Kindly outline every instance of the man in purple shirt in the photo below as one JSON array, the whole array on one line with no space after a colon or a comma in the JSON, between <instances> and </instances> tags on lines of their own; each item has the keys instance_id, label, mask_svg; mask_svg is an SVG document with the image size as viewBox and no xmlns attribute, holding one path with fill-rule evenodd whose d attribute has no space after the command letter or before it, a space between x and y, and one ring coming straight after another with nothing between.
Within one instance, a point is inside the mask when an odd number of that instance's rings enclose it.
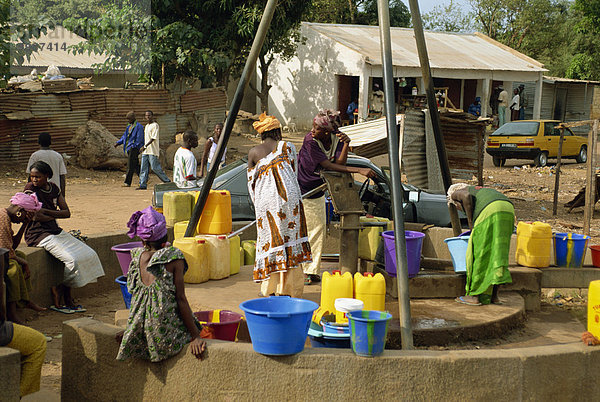
<instances>
[{"instance_id":1,"label":"man in purple shirt","mask_svg":"<svg viewBox=\"0 0 600 402\"><path fill-rule=\"evenodd\" d=\"M320 170L329 170L347 173L358 173L367 177L374 177L375 173L371 169L346 166L350 140L348 136L338 130L339 124L339 111L321 110L313 120L313 128L305 137L298 156L298 181L303 195L325 183L319 174ZM303 268L305 276L305 284L309 285L320 280L320 263L326 223L325 193L321 191L303 200L313 260L312 262L303 264Z\"/></svg>"}]
</instances>

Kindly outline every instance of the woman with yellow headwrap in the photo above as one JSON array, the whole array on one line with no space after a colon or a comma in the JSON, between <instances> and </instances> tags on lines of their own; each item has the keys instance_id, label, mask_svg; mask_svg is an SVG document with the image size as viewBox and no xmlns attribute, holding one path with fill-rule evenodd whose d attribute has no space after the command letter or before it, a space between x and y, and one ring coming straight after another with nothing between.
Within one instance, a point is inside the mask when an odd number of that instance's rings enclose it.
<instances>
[{"instance_id":1,"label":"woman with yellow headwrap","mask_svg":"<svg viewBox=\"0 0 600 402\"><path fill-rule=\"evenodd\" d=\"M261 291L263 295L279 294L301 297L303 293L304 277L300 264L312 260L300 190L296 176L296 151L294 145L282 140L279 120L263 113L253 126L261 136L262 143L251 149L248 155L248 186L250 195L254 203L257 222L257 236L254 278L255 282L262 282Z\"/></svg>"}]
</instances>

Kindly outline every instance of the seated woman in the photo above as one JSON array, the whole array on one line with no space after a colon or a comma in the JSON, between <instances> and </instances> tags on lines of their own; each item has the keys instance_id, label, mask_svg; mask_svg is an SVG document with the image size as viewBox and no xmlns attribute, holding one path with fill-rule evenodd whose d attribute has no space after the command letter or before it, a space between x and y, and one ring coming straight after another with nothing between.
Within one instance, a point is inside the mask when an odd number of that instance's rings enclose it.
<instances>
[{"instance_id":1,"label":"seated woman","mask_svg":"<svg viewBox=\"0 0 600 402\"><path fill-rule=\"evenodd\" d=\"M132 296L129 316L126 329L123 333L117 360L125 360L131 357L159 362L179 353L186 343L190 343L190 352L199 359L206 348L205 341L201 339L203 334L207 337L211 337L200 325L194 316L186 298L183 278L187 267L183 254L179 249L167 245L167 231L165 217L150 206L142 211L138 211L133 214L128 223L129 230L128 235L133 239L136 235L142 240L144 247L131 250L132 259L127 277L127 287Z\"/></svg>"},{"instance_id":2,"label":"seated woman","mask_svg":"<svg viewBox=\"0 0 600 402\"><path fill-rule=\"evenodd\" d=\"M103 276L104 272L98 256L94 250L59 227L55 219L70 218L70 212L67 204L60 190L55 184L48 181L52 176L53 172L49 165L39 160L30 166L30 181L25 188L25 193L35 194L42 204L42 208L36 212L25 230L25 241L29 247L42 247L59 260L64 263L64 280L59 286L51 288L54 305L50 309L69 314L75 312L82 312L87 311L80 305L76 305L71 295L71 287L78 288L96 281L97 278ZM65 304L61 305L61 297Z\"/></svg>"},{"instance_id":3,"label":"seated woman","mask_svg":"<svg viewBox=\"0 0 600 402\"><path fill-rule=\"evenodd\" d=\"M253 125L261 136L262 143L251 149L248 155L248 190L255 206L257 222L257 238L254 271L254 280L262 283L261 294L266 295L276 294L302 298L304 282L304 276L300 264L311 260L311 255L305 216L296 174L296 151L293 144L282 140L279 120L263 113Z\"/></svg>"},{"instance_id":4,"label":"seated woman","mask_svg":"<svg viewBox=\"0 0 600 402\"><path fill-rule=\"evenodd\" d=\"M0 209L0 248L4 248L8 250L7 284L6 292L7 312L7 319L18 324L23 324L17 314L16 308L18 303L22 304L36 311L44 311L45 309L32 302L29 298L29 291L31 291L30 272L28 264L23 253L15 251L19 244L26 226L35 212L41 208L41 204L35 195L30 195L22 193L18 193L10 199L10 206L7 208ZM12 227L13 222L22 224L17 234L13 234Z\"/></svg>"},{"instance_id":5,"label":"seated woman","mask_svg":"<svg viewBox=\"0 0 600 402\"><path fill-rule=\"evenodd\" d=\"M508 268L510 242L514 227L515 218L513 205L507 197L495 190L487 188L477 188L461 182L450 186L448 190L448 203L452 203L465 212L471 232L468 242L466 257L467 270L466 295L456 298L457 302L470 305L477 305L494 303L501 304L498 296L498 285L513 282Z\"/></svg>"}]
</instances>

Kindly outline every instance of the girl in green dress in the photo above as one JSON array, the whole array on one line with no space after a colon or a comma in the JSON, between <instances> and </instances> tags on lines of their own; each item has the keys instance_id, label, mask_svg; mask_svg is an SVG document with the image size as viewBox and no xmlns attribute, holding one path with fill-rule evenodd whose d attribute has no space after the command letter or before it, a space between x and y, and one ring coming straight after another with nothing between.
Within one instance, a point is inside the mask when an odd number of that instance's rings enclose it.
<instances>
[{"instance_id":1,"label":"girl in green dress","mask_svg":"<svg viewBox=\"0 0 600 402\"><path fill-rule=\"evenodd\" d=\"M133 239L136 235L142 239L144 247L131 250L132 259L127 278L128 289L132 296L129 318L121 343L117 359L124 360L131 357L145 359L154 362L159 362L179 353L186 344L190 342L190 352L199 359L207 346L201 335L202 328L194 316L185 295L183 276L187 267L182 252L175 247L166 246L167 234L165 218L151 207L133 214L128 223L129 230L128 235Z\"/></svg>"}]
</instances>

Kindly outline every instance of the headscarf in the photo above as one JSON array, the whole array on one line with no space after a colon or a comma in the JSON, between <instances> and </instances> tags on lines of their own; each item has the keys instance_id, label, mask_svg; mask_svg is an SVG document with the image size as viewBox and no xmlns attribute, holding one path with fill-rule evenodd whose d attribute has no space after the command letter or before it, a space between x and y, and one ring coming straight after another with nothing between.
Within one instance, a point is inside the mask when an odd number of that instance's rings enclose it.
<instances>
[{"instance_id":1,"label":"headscarf","mask_svg":"<svg viewBox=\"0 0 600 402\"><path fill-rule=\"evenodd\" d=\"M447 200L448 204L452 204L458 207L459 206L457 202L452 197L452 196L455 192L463 189L469 187L469 185L465 183L455 183L450 186L447 193Z\"/></svg>"},{"instance_id":2,"label":"headscarf","mask_svg":"<svg viewBox=\"0 0 600 402\"><path fill-rule=\"evenodd\" d=\"M129 230L127 234L132 239L137 236L146 241L156 241L162 239L167 233L166 221L164 216L150 206L145 209L134 213L127 224Z\"/></svg>"},{"instance_id":3,"label":"headscarf","mask_svg":"<svg viewBox=\"0 0 600 402\"><path fill-rule=\"evenodd\" d=\"M27 194L22 192L18 192L10 199L10 203L14 205L18 206L28 211L34 211L32 212L38 211L42 208L42 204L39 201L35 193Z\"/></svg>"},{"instance_id":4,"label":"headscarf","mask_svg":"<svg viewBox=\"0 0 600 402\"><path fill-rule=\"evenodd\" d=\"M280 122L273 116L268 116L264 111L259 117L259 121L253 123L253 128L260 134L266 131L270 131L281 127Z\"/></svg>"},{"instance_id":5,"label":"headscarf","mask_svg":"<svg viewBox=\"0 0 600 402\"><path fill-rule=\"evenodd\" d=\"M317 114L313 120L313 123L329 132L335 132L340 125L339 115L340 113L339 111L335 111L328 109L323 109Z\"/></svg>"}]
</instances>

